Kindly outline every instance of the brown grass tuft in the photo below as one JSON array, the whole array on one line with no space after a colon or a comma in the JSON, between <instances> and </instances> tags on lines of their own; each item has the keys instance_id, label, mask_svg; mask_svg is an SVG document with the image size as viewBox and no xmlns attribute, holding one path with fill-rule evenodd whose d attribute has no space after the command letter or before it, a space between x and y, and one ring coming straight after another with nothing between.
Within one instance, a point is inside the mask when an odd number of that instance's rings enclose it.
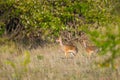
<instances>
[{"instance_id":1,"label":"brown grass tuft","mask_svg":"<svg viewBox=\"0 0 120 80\"><path fill-rule=\"evenodd\" d=\"M106 58L107 58L106 56L102 57L98 56L97 54L93 56L91 56L90 60L88 59L84 50L79 44L78 47L79 51L78 53L74 58L64 59L64 54L60 49L59 51L59 46L55 45L49 45L43 48L39 47L35 49L25 51L24 47L23 47L19 49L18 50L14 44L12 45L5 45L0 47L0 80L116 80L120 79L120 68L118 64L119 61L116 60L117 69L114 71L110 68L109 67L105 68L101 68L100 66L95 64L96 61L102 61ZM20 54L16 55L18 51Z\"/></svg>"}]
</instances>

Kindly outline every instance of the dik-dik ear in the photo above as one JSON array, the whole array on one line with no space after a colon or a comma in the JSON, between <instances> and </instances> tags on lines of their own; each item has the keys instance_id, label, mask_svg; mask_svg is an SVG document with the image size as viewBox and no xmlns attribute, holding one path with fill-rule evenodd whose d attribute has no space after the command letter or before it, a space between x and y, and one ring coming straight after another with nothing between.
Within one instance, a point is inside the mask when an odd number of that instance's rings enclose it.
<instances>
[{"instance_id":1,"label":"dik-dik ear","mask_svg":"<svg viewBox=\"0 0 120 80\"><path fill-rule=\"evenodd\" d=\"M60 35L58 39L60 41L62 41L62 37Z\"/></svg>"},{"instance_id":2,"label":"dik-dik ear","mask_svg":"<svg viewBox=\"0 0 120 80\"><path fill-rule=\"evenodd\" d=\"M56 40L56 42L60 42L61 38L61 36L59 36Z\"/></svg>"}]
</instances>

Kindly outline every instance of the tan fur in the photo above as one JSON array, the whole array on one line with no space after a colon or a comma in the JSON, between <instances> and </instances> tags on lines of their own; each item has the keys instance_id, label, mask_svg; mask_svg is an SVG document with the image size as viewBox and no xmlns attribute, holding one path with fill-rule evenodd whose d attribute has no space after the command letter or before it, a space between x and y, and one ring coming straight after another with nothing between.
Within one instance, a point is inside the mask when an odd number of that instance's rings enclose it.
<instances>
[{"instance_id":1,"label":"tan fur","mask_svg":"<svg viewBox=\"0 0 120 80\"><path fill-rule=\"evenodd\" d=\"M78 51L77 47L73 45L63 44L62 39L63 38L59 37L60 38L55 41L59 42L61 47L65 54L65 57L68 58L69 53L73 54L75 56L76 55Z\"/></svg>"},{"instance_id":2,"label":"tan fur","mask_svg":"<svg viewBox=\"0 0 120 80\"><path fill-rule=\"evenodd\" d=\"M86 51L88 54L88 55L92 55L93 53L97 53L98 52L98 48L95 46L88 46L84 40L83 41L84 47Z\"/></svg>"}]
</instances>

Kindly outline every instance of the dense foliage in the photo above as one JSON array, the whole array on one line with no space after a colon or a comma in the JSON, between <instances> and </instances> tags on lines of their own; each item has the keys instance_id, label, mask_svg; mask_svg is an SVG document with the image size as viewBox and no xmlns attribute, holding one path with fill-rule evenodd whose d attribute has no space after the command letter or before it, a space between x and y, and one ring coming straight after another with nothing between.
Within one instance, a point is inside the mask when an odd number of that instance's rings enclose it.
<instances>
[{"instance_id":1,"label":"dense foliage","mask_svg":"<svg viewBox=\"0 0 120 80\"><path fill-rule=\"evenodd\" d=\"M27 37L29 41L33 41L37 39L42 40L52 41L53 39L61 33L65 31L69 31L72 36L71 38L79 36L81 31L83 31L87 33L92 41L99 47L103 48L102 49L101 53L105 54L109 51L110 51L112 55L109 60L106 61L111 62L113 62L114 58L118 57L120 54L120 49L119 51L120 45L120 19L119 21L120 1L118 0L1 0L0 3L0 34L3 39L8 34L10 39L16 39L20 40L25 38Z\"/></svg>"}]
</instances>

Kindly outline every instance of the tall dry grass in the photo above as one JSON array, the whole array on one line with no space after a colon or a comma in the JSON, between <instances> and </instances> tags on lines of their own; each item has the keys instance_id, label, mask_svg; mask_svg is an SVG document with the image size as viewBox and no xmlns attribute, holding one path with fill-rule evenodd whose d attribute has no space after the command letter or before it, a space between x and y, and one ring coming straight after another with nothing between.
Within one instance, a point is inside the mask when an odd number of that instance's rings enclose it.
<instances>
[{"instance_id":1,"label":"tall dry grass","mask_svg":"<svg viewBox=\"0 0 120 80\"><path fill-rule=\"evenodd\" d=\"M119 80L120 78L120 72L119 63L120 59L117 59L116 62L116 70L112 70L109 66L105 68L100 67L100 65L95 63L100 62L101 62L108 58L109 56L110 55L100 56L97 54L92 55L90 59L88 59L88 57L86 54L86 53L79 43L77 46L79 50L78 55L73 58L65 59L64 53L60 50L59 46L55 44L52 45L52 44L45 47L39 47L35 49L28 50L23 47L19 48L18 48L16 44L12 43L1 46L0 47L0 80Z\"/></svg>"}]
</instances>

